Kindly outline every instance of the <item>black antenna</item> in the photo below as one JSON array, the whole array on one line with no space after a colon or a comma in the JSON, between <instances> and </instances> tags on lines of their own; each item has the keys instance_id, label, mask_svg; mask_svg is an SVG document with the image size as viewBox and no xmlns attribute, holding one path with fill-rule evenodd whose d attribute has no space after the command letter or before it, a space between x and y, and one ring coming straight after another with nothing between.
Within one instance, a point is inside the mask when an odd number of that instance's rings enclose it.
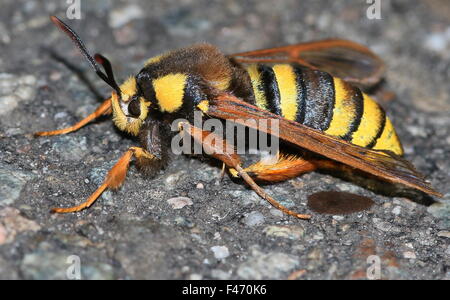
<instances>
[{"instance_id":1,"label":"black antenna","mask_svg":"<svg viewBox=\"0 0 450 300\"><path fill-rule=\"evenodd\" d=\"M94 56L95 61L102 65L110 82L109 84L119 93L119 97L120 95L120 89L115 80L111 64L109 60L105 57L102 55L98 53L97 52Z\"/></svg>"},{"instance_id":2,"label":"black antenna","mask_svg":"<svg viewBox=\"0 0 450 300\"><path fill-rule=\"evenodd\" d=\"M115 89L118 95L122 95L120 89L115 80L110 62L107 58L99 54L94 55L95 59L89 54L84 44L78 35L65 23L55 16L51 16L50 18L53 23L70 37L82 54L87 60L98 76L114 89ZM99 68L96 62L102 65L102 66L106 72L106 74Z\"/></svg>"}]
</instances>

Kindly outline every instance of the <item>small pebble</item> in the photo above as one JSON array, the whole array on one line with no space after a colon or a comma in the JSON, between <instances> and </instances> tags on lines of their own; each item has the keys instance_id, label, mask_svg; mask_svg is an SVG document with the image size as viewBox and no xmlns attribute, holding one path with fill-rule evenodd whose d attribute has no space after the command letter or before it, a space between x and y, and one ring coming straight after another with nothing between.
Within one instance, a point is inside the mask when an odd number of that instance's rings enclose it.
<instances>
[{"instance_id":1,"label":"small pebble","mask_svg":"<svg viewBox=\"0 0 450 300\"><path fill-rule=\"evenodd\" d=\"M179 172L171 174L167 174L167 176L165 180L165 184L164 187L169 190L177 188L176 187L178 182L180 182L183 177L187 175L187 172L185 171L179 171Z\"/></svg>"},{"instance_id":2,"label":"small pebble","mask_svg":"<svg viewBox=\"0 0 450 300\"><path fill-rule=\"evenodd\" d=\"M109 25L113 28L118 28L122 26L135 19L136 19L144 17L144 11L139 6L135 4L131 4L120 8L118 8L111 10L109 17Z\"/></svg>"},{"instance_id":3,"label":"small pebble","mask_svg":"<svg viewBox=\"0 0 450 300\"><path fill-rule=\"evenodd\" d=\"M442 237L450 238L450 232L448 231L441 231L437 233L437 236Z\"/></svg>"},{"instance_id":4,"label":"small pebble","mask_svg":"<svg viewBox=\"0 0 450 300\"><path fill-rule=\"evenodd\" d=\"M175 197L167 200L168 204L174 209L182 209L183 207L192 205L193 203L191 199L187 197Z\"/></svg>"},{"instance_id":5,"label":"small pebble","mask_svg":"<svg viewBox=\"0 0 450 300\"><path fill-rule=\"evenodd\" d=\"M446 50L450 45L450 27L445 31L428 34L426 40L425 38L424 46L430 50L438 52L442 52Z\"/></svg>"},{"instance_id":6,"label":"small pebble","mask_svg":"<svg viewBox=\"0 0 450 300\"><path fill-rule=\"evenodd\" d=\"M210 248L213 252L216 259L223 259L229 256L229 251L227 247L225 246L214 246Z\"/></svg>"},{"instance_id":7,"label":"small pebble","mask_svg":"<svg viewBox=\"0 0 450 300\"><path fill-rule=\"evenodd\" d=\"M68 117L68 113L63 111L64 112L59 112L54 115L54 118L55 120L60 119L64 119Z\"/></svg>"},{"instance_id":8,"label":"small pebble","mask_svg":"<svg viewBox=\"0 0 450 300\"><path fill-rule=\"evenodd\" d=\"M395 226L388 222L386 222L379 218L373 218L373 221L377 229L378 229L385 232L401 232L401 229L396 226Z\"/></svg>"},{"instance_id":9,"label":"small pebble","mask_svg":"<svg viewBox=\"0 0 450 300\"><path fill-rule=\"evenodd\" d=\"M344 224L343 226L342 224L341 230L345 232L349 230L351 227L349 224Z\"/></svg>"},{"instance_id":10,"label":"small pebble","mask_svg":"<svg viewBox=\"0 0 450 300\"><path fill-rule=\"evenodd\" d=\"M181 216L177 216L174 221L176 225L189 228L192 228L196 225L189 220Z\"/></svg>"},{"instance_id":11,"label":"small pebble","mask_svg":"<svg viewBox=\"0 0 450 300\"><path fill-rule=\"evenodd\" d=\"M284 213L278 209L273 208L269 210L271 211L270 212L273 216L280 217L280 218L283 217Z\"/></svg>"},{"instance_id":12,"label":"small pebble","mask_svg":"<svg viewBox=\"0 0 450 300\"><path fill-rule=\"evenodd\" d=\"M396 215L400 215L401 211L401 207L400 206L396 206L392 211L392 213Z\"/></svg>"},{"instance_id":13,"label":"small pebble","mask_svg":"<svg viewBox=\"0 0 450 300\"><path fill-rule=\"evenodd\" d=\"M409 259L415 259L417 258L415 253L411 251L407 251L403 252L403 257Z\"/></svg>"},{"instance_id":14,"label":"small pebble","mask_svg":"<svg viewBox=\"0 0 450 300\"><path fill-rule=\"evenodd\" d=\"M185 273L189 272L190 268L189 266L184 266L181 268L181 272L184 273Z\"/></svg>"},{"instance_id":15,"label":"small pebble","mask_svg":"<svg viewBox=\"0 0 450 300\"><path fill-rule=\"evenodd\" d=\"M200 274L195 273L191 274L190 274L188 279L191 280L202 280L203 278L204 277Z\"/></svg>"},{"instance_id":16,"label":"small pebble","mask_svg":"<svg viewBox=\"0 0 450 300\"><path fill-rule=\"evenodd\" d=\"M268 236L271 236L285 238L295 240L301 239L304 235L304 230L302 227L298 226L282 226L272 225L264 228L263 232Z\"/></svg>"},{"instance_id":17,"label":"small pebble","mask_svg":"<svg viewBox=\"0 0 450 300\"><path fill-rule=\"evenodd\" d=\"M412 243L405 243L405 247L412 249L414 248Z\"/></svg>"},{"instance_id":18,"label":"small pebble","mask_svg":"<svg viewBox=\"0 0 450 300\"><path fill-rule=\"evenodd\" d=\"M50 76L50 80L55 81L57 81L61 79L62 77L62 76L61 72L60 72L55 71L51 72Z\"/></svg>"},{"instance_id":19,"label":"small pebble","mask_svg":"<svg viewBox=\"0 0 450 300\"><path fill-rule=\"evenodd\" d=\"M21 128L11 128L7 129L5 133L9 137L16 135L23 134L23 132Z\"/></svg>"},{"instance_id":20,"label":"small pebble","mask_svg":"<svg viewBox=\"0 0 450 300\"><path fill-rule=\"evenodd\" d=\"M312 260L321 260L323 256L323 254L321 250L317 248L314 249L309 253L307 257Z\"/></svg>"},{"instance_id":21,"label":"small pebble","mask_svg":"<svg viewBox=\"0 0 450 300\"><path fill-rule=\"evenodd\" d=\"M423 127L421 126L409 125L411 126L406 126L406 129L414 136L425 138L427 135L427 134Z\"/></svg>"},{"instance_id":22,"label":"small pebble","mask_svg":"<svg viewBox=\"0 0 450 300\"><path fill-rule=\"evenodd\" d=\"M285 275L290 271L294 270L299 265L299 261L297 256L287 254L278 252L262 253L258 250L254 250L252 256L245 262L240 265L237 270L237 274L240 278L248 280L274 279L278 279Z\"/></svg>"},{"instance_id":23,"label":"small pebble","mask_svg":"<svg viewBox=\"0 0 450 300\"><path fill-rule=\"evenodd\" d=\"M265 219L265 218L261 213L257 211L253 211L246 215L244 219L244 223L248 226L251 226L249 227L260 225L264 223Z\"/></svg>"},{"instance_id":24,"label":"small pebble","mask_svg":"<svg viewBox=\"0 0 450 300\"><path fill-rule=\"evenodd\" d=\"M324 238L324 234L320 232L316 233L313 237L314 240L323 240Z\"/></svg>"},{"instance_id":25,"label":"small pebble","mask_svg":"<svg viewBox=\"0 0 450 300\"><path fill-rule=\"evenodd\" d=\"M383 204L383 208L386 208L387 209L391 207L392 205L392 203L388 202L387 202Z\"/></svg>"}]
</instances>

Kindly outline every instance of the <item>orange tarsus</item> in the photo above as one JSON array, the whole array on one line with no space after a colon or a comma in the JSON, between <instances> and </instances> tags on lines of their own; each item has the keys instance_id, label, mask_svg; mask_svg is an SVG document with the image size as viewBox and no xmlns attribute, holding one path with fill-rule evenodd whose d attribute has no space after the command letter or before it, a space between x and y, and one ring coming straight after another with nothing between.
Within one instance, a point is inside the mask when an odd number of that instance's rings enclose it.
<instances>
[{"instance_id":1,"label":"orange tarsus","mask_svg":"<svg viewBox=\"0 0 450 300\"><path fill-rule=\"evenodd\" d=\"M64 213L77 212L82 210L91 206L104 191L108 188L116 189L124 182L128 168L130 162L132 157L135 152L137 147L132 147L127 151L125 152L119 160L108 173L106 178L102 185L84 202L76 206L71 207L67 208L55 208L51 209L51 212L56 213Z\"/></svg>"},{"instance_id":2,"label":"orange tarsus","mask_svg":"<svg viewBox=\"0 0 450 300\"><path fill-rule=\"evenodd\" d=\"M103 183L87 200L79 205L67 208L52 208L51 211L53 213L66 213L77 212L82 210L91 206L104 191L108 186L107 183Z\"/></svg>"},{"instance_id":3,"label":"orange tarsus","mask_svg":"<svg viewBox=\"0 0 450 300\"><path fill-rule=\"evenodd\" d=\"M33 133L35 137L43 136L47 136L60 135L70 133L76 131L84 126L90 122L103 115L107 115L111 113L112 112L111 105L111 98L105 100L95 111L85 118L74 125L63 129L51 131L45 131Z\"/></svg>"}]
</instances>

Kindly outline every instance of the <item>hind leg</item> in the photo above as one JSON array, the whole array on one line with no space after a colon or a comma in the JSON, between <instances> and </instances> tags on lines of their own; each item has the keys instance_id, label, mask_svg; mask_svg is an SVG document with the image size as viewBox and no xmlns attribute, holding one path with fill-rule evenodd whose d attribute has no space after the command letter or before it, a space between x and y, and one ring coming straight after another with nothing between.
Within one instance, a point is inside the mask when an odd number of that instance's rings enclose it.
<instances>
[{"instance_id":1,"label":"hind leg","mask_svg":"<svg viewBox=\"0 0 450 300\"><path fill-rule=\"evenodd\" d=\"M288 180L318 169L335 169L340 168L340 165L330 160L311 158L288 154L283 154L277 153L277 155L268 159L263 159L243 169L256 181L275 182ZM233 177L239 177L237 171L233 168L229 169L230 173Z\"/></svg>"}]
</instances>

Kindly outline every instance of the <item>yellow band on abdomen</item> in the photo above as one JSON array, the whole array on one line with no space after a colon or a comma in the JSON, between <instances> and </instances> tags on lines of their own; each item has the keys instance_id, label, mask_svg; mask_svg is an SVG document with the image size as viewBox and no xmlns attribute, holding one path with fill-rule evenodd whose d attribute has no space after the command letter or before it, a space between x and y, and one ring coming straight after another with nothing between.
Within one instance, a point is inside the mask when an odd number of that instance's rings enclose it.
<instances>
[{"instance_id":1,"label":"yellow band on abdomen","mask_svg":"<svg viewBox=\"0 0 450 300\"><path fill-rule=\"evenodd\" d=\"M289 120L295 120L297 115L298 106L297 101L298 91L296 76L294 69L292 65L286 64L279 64L272 67L276 78L280 95L280 103L281 113L283 117Z\"/></svg>"},{"instance_id":2,"label":"yellow band on abdomen","mask_svg":"<svg viewBox=\"0 0 450 300\"><path fill-rule=\"evenodd\" d=\"M335 99L333 112L333 116L329 128L324 132L328 134L339 137L343 137L347 135L351 130L351 126L357 116L357 104L355 99L349 93L349 89L348 84L341 79L334 77Z\"/></svg>"},{"instance_id":3,"label":"yellow band on abdomen","mask_svg":"<svg viewBox=\"0 0 450 300\"><path fill-rule=\"evenodd\" d=\"M384 120L384 113L378 104L368 96L365 94L363 94L363 115L361 121L357 130L353 133L351 143L364 147L368 146L376 137Z\"/></svg>"},{"instance_id":4,"label":"yellow band on abdomen","mask_svg":"<svg viewBox=\"0 0 450 300\"><path fill-rule=\"evenodd\" d=\"M264 88L261 79L257 64L253 64L247 67L247 71L250 77L255 98L255 103L259 108L267 110L268 109L268 105L266 96L264 92Z\"/></svg>"}]
</instances>

